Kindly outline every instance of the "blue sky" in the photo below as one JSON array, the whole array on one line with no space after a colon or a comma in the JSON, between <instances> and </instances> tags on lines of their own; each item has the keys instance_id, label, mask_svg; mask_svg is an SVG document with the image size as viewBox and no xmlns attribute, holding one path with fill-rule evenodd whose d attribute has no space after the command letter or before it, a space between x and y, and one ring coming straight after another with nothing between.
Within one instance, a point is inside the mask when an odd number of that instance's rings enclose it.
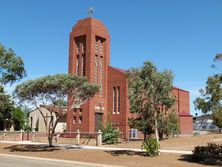
<instances>
[{"instance_id":1,"label":"blue sky","mask_svg":"<svg viewBox=\"0 0 222 167\"><path fill-rule=\"evenodd\" d=\"M62 73L66 73L68 68L68 55L69 33L76 22L80 19L88 17L87 11L90 6L93 6L95 10L94 17L101 20L108 28L111 38L111 65L125 69L132 67L140 67L145 60L150 60L155 63L159 70L170 69L175 74L174 85L183 89L190 91L190 95L191 113L194 114L193 100L199 95L198 90L204 87L207 77L219 71L219 69L210 69L214 55L222 52L222 0L139 0L135 1L125 0L112 0L108 1L96 0L13 0L1 0L0 29L0 43L7 47L13 48L16 53L21 56L24 60L28 76L25 80L32 79L49 74ZM7 87L9 92L14 88Z\"/></svg>"}]
</instances>

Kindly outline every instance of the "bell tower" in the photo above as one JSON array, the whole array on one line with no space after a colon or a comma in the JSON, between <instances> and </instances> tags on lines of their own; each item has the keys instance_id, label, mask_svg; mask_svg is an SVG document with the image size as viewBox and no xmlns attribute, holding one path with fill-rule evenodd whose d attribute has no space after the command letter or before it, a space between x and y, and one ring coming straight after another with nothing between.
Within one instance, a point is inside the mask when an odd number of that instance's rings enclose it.
<instances>
[{"instance_id":1,"label":"bell tower","mask_svg":"<svg viewBox=\"0 0 222 167\"><path fill-rule=\"evenodd\" d=\"M97 84L100 88L99 93L86 103L81 106L77 109L69 112L67 115L67 131L76 131L78 128L81 131L90 132L94 132L100 129L101 124L104 120L107 114L107 77L108 67L110 64L110 37L107 29L99 19L92 18L92 8L91 11L89 10L90 17L78 21L71 31L69 41L69 65L68 70L69 74L80 76L85 76L89 82Z\"/></svg>"}]
</instances>

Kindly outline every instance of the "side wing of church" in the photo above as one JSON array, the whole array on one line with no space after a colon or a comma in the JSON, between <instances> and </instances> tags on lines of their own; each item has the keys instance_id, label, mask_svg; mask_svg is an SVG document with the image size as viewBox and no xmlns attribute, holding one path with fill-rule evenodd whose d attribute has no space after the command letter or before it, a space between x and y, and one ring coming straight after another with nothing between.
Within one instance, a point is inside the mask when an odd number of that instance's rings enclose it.
<instances>
[{"instance_id":1,"label":"side wing of church","mask_svg":"<svg viewBox=\"0 0 222 167\"><path fill-rule=\"evenodd\" d=\"M130 128L128 124L128 120L132 115L129 110L128 89L128 85L126 75L126 71L118 68L110 67L110 37L107 29L102 22L94 18L90 17L85 19L79 20L70 33L69 50L69 66L68 73L80 76L86 76L90 83L95 83L99 85L100 89L99 93L85 104L67 114L67 130L72 132L78 129L83 132L93 132L98 131L106 120L107 115L110 115L114 125L119 128L125 138L129 137ZM174 86L173 91L176 97L176 102L175 109L179 116L180 120L180 132L183 134L192 134L192 116L190 115L189 92L175 87Z\"/></svg>"}]
</instances>

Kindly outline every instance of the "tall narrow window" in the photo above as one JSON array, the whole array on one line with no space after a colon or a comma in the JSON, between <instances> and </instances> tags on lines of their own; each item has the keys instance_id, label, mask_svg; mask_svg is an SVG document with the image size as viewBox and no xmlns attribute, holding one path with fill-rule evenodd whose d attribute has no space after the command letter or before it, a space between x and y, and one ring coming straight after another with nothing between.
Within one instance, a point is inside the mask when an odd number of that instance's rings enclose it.
<instances>
[{"instance_id":1,"label":"tall narrow window","mask_svg":"<svg viewBox=\"0 0 222 167\"><path fill-rule=\"evenodd\" d=\"M79 114L82 114L83 113L83 109L81 107L79 110Z\"/></svg>"},{"instance_id":2,"label":"tall narrow window","mask_svg":"<svg viewBox=\"0 0 222 167\"><path fill-rule=\"evenodd\" d=\"M76 44L76 53L79 54L79 46L80 45Z\"/></svg>"},{"instance_id":3,"label":"tall narrow window","mask_svg":"<svg viewBox=\"0 0 222 167\"><path fill-rule=\"evenodd\" d=\"M75 115L73 118L73 124L76 124L77 119Z\"/></svg>"},{"instance_id":4,"label":"tall narrow window","mask_svg":"<svg viewBox=\"0 0 222 167\"><path fill-rule=\"evenodd\" d=\"M81 53L84 54L85 50L85 43L83 42L79 45L81 45Z\"/></svg>"},{"instance_id":5,"label":"tall narrow window","mask_svg":"<svg viewBox=\"0 0 222 167\"><path fill-rule=\"evenodd\" d=\"M79 64L80 58L79 60L79 55L77 55L76 64L76 75L79 76Z\"/></svg>"},{"instance_id":6,"label":"tall narrow window","mask_svg":"<svg viewBox=\"0 0 222 167\"><path fill-rule=\"evenodd\" d=\"M75 46L76 50L75 55L76 55L75 60L76 69L75 69L76 71L75 72L77 76L85 76L85 64L86 60L84 59L86 59L85 54L86 56L86 36L77 36L79 37L75 37Z\"/></svg>"},{"instance_id":7,"label":"tall narrow window","mask_svg":"<svg viewBox=\"0 0 222 167\"><path fill-rule=\"evenodd\" d=\"M117 86L117 114L121 113L120 112L120 88L121 87Z\"/></svg>"},{"instance_id":8,"label":"tall narrow window","mask_svg":"<svg viewBox=\"0 0 222 167\"><path fill-rule=\"evenodd\" d=\"M113 114L116 114L116 87L113 87Z\"/></svg>"},{"instance_id":9,"label":"tall narrow window","mask_svg":"<svg viewBox=\"0 0 222 167\"><path fill-rule=\"evenodd\" d=\"M73 114L77 114L77 109L74 109L73 112Z\"/></svg>"},{"instance_id":10,"label":"tall narrow window","mask_svg":"<svg viewBox=\"0 0 222 167\"><path fill-rule=\"evenodd\" d=\"M94 74L94 82L97 83L98 67L98 57L99 56L95 55L95 61Z\"/></svg>"},{"instance_id":11,"label":"tall narrow window","mask_svg":"<svg viewBox=\"0 0 222 167\"><path fill-rule=\"evenodd\" d=\"M100 56L100 60L99 69L99 74L100 84L99 82L100 86L100 94L102 97L103 85L102 81L103 69L103 58L104 57Z\"/></svg>"},{"instance_id":12,"label":"tall narrow window","mask_svg":"<svg viewBox=\"0 0 222 167\"><path fill-rule=\"evenodd\" d=\"M83 120L81 115L80 117L79 115L79 124L81 124Z\"/></svg>"},{"instance_id":13,"label":"tall narrow window","mask_svg":"<svg viewBox=\"0 0 222 167\"><path fill-rule=\"evenodd\" d=\"M100 43L100 54L103 55L103 43Z\"/></svg>"},{"instance_id":14,"label":"tall narrow window","mask_svg":"<svg viewBox=\"0 0 222 167\"><path fill-rule=\"evenodd\" d=\"M33 127L33 117L30 117L30 123L31 121L30 126L32 129Z\"/></svg>"},{"instance_id":15,"label":"tall narrow window","mask_svg":"<svg viewBox=\"0 0 222 167\"><path fill-rule=\"evenodd\" d=\"M82 76L85 76L85 55L82 55Z\"/></svg>"},{"instance_id":16,"label":"tall narrow window","mask_svg":"<svg viewBox=\"0 0 222 167\"><path fill-rule=\"evenodd\" d=\"M95 48L95 53L98 53L98 41L96 41Z\"/></svg>"}]
</instances>

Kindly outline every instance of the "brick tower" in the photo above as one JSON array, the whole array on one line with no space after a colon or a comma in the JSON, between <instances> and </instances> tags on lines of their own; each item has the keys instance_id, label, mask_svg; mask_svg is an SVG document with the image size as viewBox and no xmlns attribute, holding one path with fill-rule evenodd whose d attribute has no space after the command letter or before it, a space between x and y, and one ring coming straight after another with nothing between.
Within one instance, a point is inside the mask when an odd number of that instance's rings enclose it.
<instances>
[{"instance_id":1,"label":"brick tower","mask_svg":"<svg viewBox=\"0 0 222 167\"><path fill-rule=\"evenodd\" d=\"M69 74L72 74L80 76L86 76L89 82L98 84L100 86L100 90L98 94L93 98L79 108L75 110L71 111L67 114L67 131L75 131L78 129L83 132L93 132L97 131L101 128L101 124L106 116L107 112L107 77L108 67L110 63L110 39L108 31L101 21L98 20L91 17L85 19L79 20L72 30L70 34L69 49L69 68L68 70Z\"/></svg>"}]
</instances>

